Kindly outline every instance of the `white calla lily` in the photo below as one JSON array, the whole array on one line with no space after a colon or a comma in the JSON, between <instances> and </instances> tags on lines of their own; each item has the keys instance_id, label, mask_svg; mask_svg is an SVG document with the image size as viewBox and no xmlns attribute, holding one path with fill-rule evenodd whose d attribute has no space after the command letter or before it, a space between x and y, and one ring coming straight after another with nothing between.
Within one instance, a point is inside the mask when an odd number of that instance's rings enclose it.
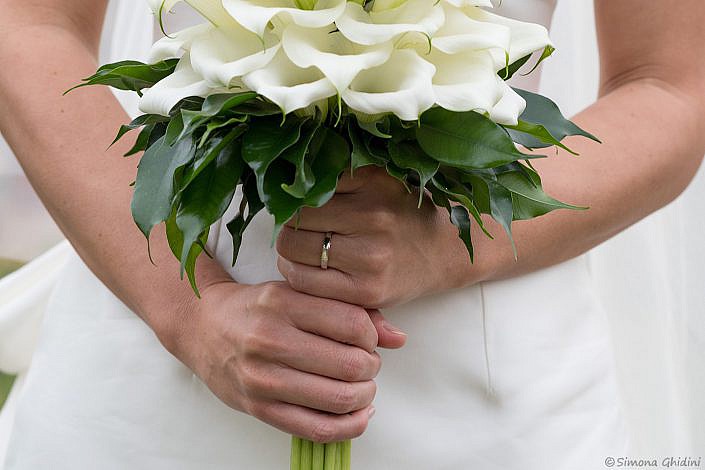
<instances>
[{"instance_id":1,"label":"white calla lily","mask_svg":"<svg viewBox=\"0 0 705 470\"><path fill-rule=\"evenodd\" d=\"M422 112L433 106L435 100L432 82L432 78L435 72L435 67L423 59L414 51L410 49L394 50L388 61L377 67L360 72L347 90L343 93L342 97L345 102L352 110L371 115L383 113L393 113L403 120L416 120Z\"/></svg>"},{"instance_id":2,"label":"white calla lily","mask_svg":"<svg viewBox=\"0 0 705 470\"><path fill-rule=\"evenodd\" d=\"M437 50L435 50L423 58L436 66L436 73L433 78L433 87L437 104L446 109L459 112L474 110L480 110L484 112L490 112L501 98L503 93L501 86L502 79L496 73L494 60L491 54L486 50L466 52L452 55L446 54Z\"/></svg>"},{"instance_id":3,"label":"white calla lily","mask_svg":"<svg viewBox=\"0 0 705 470\"><path fill-rule=\"evenodd\" d=\"M282 19L286 23L291 23L310 28L320 28L331 24L344 13L347 0L318 0L312 9L300 9L294 0L222 0L223 6L232 17L245 28L262 37L269 23L275 16Z\"/></svg>"},{"instance_id":4,"label":"white calla lily","mask_svg":"<svg viewBox=\"0 0 705 470\"><path fill-rule=\"evenodd\" d=\"M477 7L483 7L492 8L494 7L491 0L443 0L447 3L456 7L460 8L468 6Z\"/></svg>"},{"instance_id":5,"label":"white calla lily","mask_svg":"<svg viewBox=\"0 0 705 470\"><path fill-rule=\"evenodd\" d=\"M194 96L198 96L205 97L214 91L210 85L203 79L201 75L194 71L191 65L188 54L185 54L179 62L175 70L172 74L158 82L152 87L145 90L143 95L140 100L139 107L142 112L149 114L157 114L167 116L173 107L181 100L187 97Z\"/></svg>"},{"instance_id":6,"label":"white calla lily","mask_svg":"<svg viewBox=\"0 0 705 470\"><path fill-rule=\"evenodd\" d=\"M359 44L368 45L380 44L391 40L405 33L418 33L431 37L443 24L445 20L445 15L442 7L433 0L409 0L393 8L368 12L359 4L352 2L347 3L344 14L336 22L336 26L348 39Z\"/></svg>"},{"instance_id":7,"label":"white calla lily","mask_svg":"<svg viewBox=\"0 0 705 470\"><path fill-rule=\"evenodd\" d=\"M267 65L274 57L280 46L278 38L270 33L265 33L264 38L260 37L231 20L234 24L227 28L219 28L211 27L209 31L196 37L192 43L190 53L192 68L213 86L229 87L235 79Z\"/></svg>"},{"instance_id":8,"label":"white calla lily","mask_svg":"<svg viewBox=\"0 0 705 470\"><path fill-rule=\"evenodd\" d=\"M469 7L463 10L471 19L482 22L508 27L511 31L511 38L508 51L510 63L522 58L536 51L542 50L548 46L554 46L549 36L548 30L544 26L537 24L524 22L503 17L486 11L480 8ZM506 60L503 56L502 63Z\"/></svg>"},{"instance_id":9,"label":"white calla lily","mask_svg":"<svg viewBox=\"0 0 705 470\"><path fill-rule=\"evenodd\" d=\"M490 119L499 124L510 125L517 125L519 118L526 108L526 101L519 95L508 85L500 79L501 83L502 95L499 101L490 112Z\"/></svg>"},{"instance_id":10,"label":"white calla lily","mask_svg":"<svg viewBox=\"0 0 705 470\"><path fill-rule=\"evenodd\" d=\"M215 25L220 25L225 20L227 20L227 13L223 8L219 0L147 0L150 7L155 14L160 16L168 12L177 4L184 1L203 16Z\"/></svg>"},{"instance_id":11,"label":"white calla lily","mask_svg":"<svg viewBox=\"0 0 705 470\"><path fill-rule=\"evenodd\" d=\"M343 92L361 71L380 65L387 61L392 53L393 47L392 43L388 42L369 47L360 45L349 40L333 27L320 28L314 29L291 25L285 29L282 39L283 48L290 60L300 68L316 67L331 81L339 93Z\"/></svg>"},{"instance_id":12,"label":"white calla lily","mask_svg":"<svg viewBox=\"0 0 705 470\"><path fill-rule=\"evenodd\" d=\"M189 50L194 39L206 33L212 29L212 25L205 23L190 27L176 33L171 36L165 36L159 39L152 47L149 54L149 59L150 63L155 63L165 59L176 58L180 58L183 54Z\"/></svg>"},{"instance_id":13,"label":"white calla lily","mask_svg":"<svg viewBox=\"0 0 705 470\"><path fill-rule=\"evenodd\" d=\"M451 5L444 5L445 17L445 22L433 37L433 47L447 54L451 54L471 50L498 48L505 52L511 48L512 31L508 26L474 19L469 16L462 10ZM506 62L503 56L501 64Z\"/></svg>"},{"instance_id":14,"label":"white calla lily","mask_svg":"<svg viewBox=\"0 0 705 470\"><path fill-rule=\"evenodd\" d=\"M242 77L243 83L250 89L265 97L279 106L285 114L300 109L305 108L319 101L336 95L336 90L331 81L324 76L321 71L314 67L300 68L291 61L281 49L269 64Z\"/></svg>"}]
</instances>

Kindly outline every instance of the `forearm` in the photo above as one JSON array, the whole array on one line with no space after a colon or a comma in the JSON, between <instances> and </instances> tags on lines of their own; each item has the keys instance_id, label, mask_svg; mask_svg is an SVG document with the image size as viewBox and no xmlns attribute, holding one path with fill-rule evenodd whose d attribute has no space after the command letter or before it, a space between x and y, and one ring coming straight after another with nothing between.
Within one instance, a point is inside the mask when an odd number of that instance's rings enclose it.
<instances>
[{"instance_id":1,"label":"forearm","mask_svg":"<svg viewBox=\"0 0 705 470\"><path fill-rule=\"evenodd\" d=\"M596 103L574 118L581 127L597 135L604 142L600 145L581 138L566 139L567 145L581 154L576 158L561 150L557 156L552 149L540 153L549 154L551 158L531 161L542 176L545 190L557 199L581 206L590 206L588 211L560 210L539 218L514 224L514 236L518 250L518 259L515 263L509 241L497 224L491 224L495 240L488 240L478 233L478 266L467 270L468 282L506 278L537 270L578 256L613 236L671 201L684 190L696 172L705 151L705 118L699 95L684 94L679 89L651 79L631 80L604 93Z\"/></svg>"},{"instance_id":2,"label":"forearm","mask_svg":"<svg viewBox=\"0 0 705 470\"><path fill-rule=\"evenodd\" d=\"M156 266L148 262L146 241L132 221L130 210L131 189L128 184L135 178L137 158L122 159L127 143L106 150L120 124L125 123L128 117L107 88L85 88L62 97L63 92L83 77L91 74L97 68L94 53L77 34L55 25L27 26L14 29L8 27L9 17L2 20L0 48L0 130L7 139L35 189L64 233L93 272L124 302L154 328L162 340L168 340L168 333L178 328L178 323L192 308L194 295L187 283L180 281L178 265L171 254L161 230L155 229L151 242L152 253ZM202 285L227 278L227 274L214 261L204 260L198 264Z\"/></svg>"}]
</instances>

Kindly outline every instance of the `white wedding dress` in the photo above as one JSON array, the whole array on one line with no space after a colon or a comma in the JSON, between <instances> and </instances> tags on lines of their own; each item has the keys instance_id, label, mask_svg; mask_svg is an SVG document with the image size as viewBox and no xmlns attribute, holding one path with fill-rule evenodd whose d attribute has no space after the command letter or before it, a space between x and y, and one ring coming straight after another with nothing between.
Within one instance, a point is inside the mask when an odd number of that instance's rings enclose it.
<instances>
[{"instance_id":1,"label":"white wedding dress","mask_svg":"<svg viewBox=\"0 0 705 470\"><path fill-rule=\"evenodd\" d=\"M364 436L353 442L353 468L360 470L489 470L598 469L608 456L628 455L629 438L623 416L609 325L585 255L565 263L515 279L489 283L425 298L383 313L409 334L408 345L400 351L381 351L384 366L378 378L377 412ZM159 470L232 469L283 469L288 465L290 437L223 404L187 368L165 351L149 328L104 287L66 243L0 284L0 338L13 337L14 343L0 343L0 369L22 371L32 352L31 366L14 392L0 420L6 424L6 470L145 469ZM247 233L237 267L230 271L236 280L250 284L280 278L269 242L273 221L262 213ZM555 4L550 0L505 0L497 11L508 16L549 25ZM212 251L227 266L232 245L223 223L209 240ZM139 23L137 14L132 22L111 25L120 31L117 44L134 57L134 45L119 42L137 36L137 29L151 26ZM172 30L189 22L189 16L176 16L167 23ZM524 79L523 86L537 89L538 75ZM38 340L33 326L42 323ZM3 442L0 432L0 463Z\"/></svg>"}]
</instances>

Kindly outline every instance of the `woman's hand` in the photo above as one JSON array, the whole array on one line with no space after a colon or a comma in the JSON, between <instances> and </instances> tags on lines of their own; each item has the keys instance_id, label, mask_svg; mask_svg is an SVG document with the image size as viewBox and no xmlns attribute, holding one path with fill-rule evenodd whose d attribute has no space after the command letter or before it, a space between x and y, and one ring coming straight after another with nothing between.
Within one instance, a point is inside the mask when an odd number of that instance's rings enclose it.
<instances>
[{"instance_id":1,"label":"woman's hand","mask_svg":"<svg viewBox=\"0 0 705 470\"><path fill-rule=\"evenodd\" d=\"M209 287L204 292L203 299L181 327L174 353L193 370L224 403L237 410L245 412L288 433L319 442L337 441L357 437L364 432L374 409L371 404L377 388L373 381L381 366L380 357L375 351L376 347L398 348L404 344L405 335L389 325L378 311L368 312L363 308L328 299L321 299L294 291L285 282L274 282L251 286L222 281Z\"/></svg>"},{"instance_id":2,"label":"woman's hand","mask_svg":"<svg viewBox=\"0 0 705 470\"><path fill-rule=\"evenodd\" d=\"M277 242L279 270L293 288L301 292L321 297L332 298L370 308L378 308L394 306L424 295L465 285L474 276L479 277L479 268L471 266L467 251L445 209L438 208L425 196L422 206L418 207L418 193L408 193L402 184L388 175L384 169L367 167L356 171L353 178L348 173L341 178L336 195L322 208L302 210L296 229L296 219L283 228ZM320 268L320 258L324 236L327 231L333 232L327 271Z\"/></svg>"}]
</instances>

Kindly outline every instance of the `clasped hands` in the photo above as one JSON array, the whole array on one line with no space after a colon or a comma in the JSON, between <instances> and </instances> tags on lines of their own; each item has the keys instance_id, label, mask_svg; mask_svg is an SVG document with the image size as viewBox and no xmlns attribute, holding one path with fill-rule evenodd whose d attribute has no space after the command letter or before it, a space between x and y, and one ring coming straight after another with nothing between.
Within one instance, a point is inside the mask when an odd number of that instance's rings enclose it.
<instances>
[{"instance_id":1,"label":"clasped hands","mask_svg":"<svg viewBox=\"0 0 705 470\"><path fill-rule=\"evenodd\" d=\"M410 193L382 169L365 168L342 177L336 194L323 208L303 209L298 219L285 226L277 240L278 266L286 281L247 285L227 281L216 283L203 290L203 299L188 320L185 361L222 401L286 432L318 442L332 442L356 437L363 433L374 410L372 404L376 391L374 380L382 365L376 348L399 348L406 342L406 335L386 321L377 309L401 304L419 296L463 285L463 266L468 266L467 253L445 210L438 208L427 199L418 207L418 194ZM320 259L324 235L333 232L327 271L320 268Z\"/></svg>"}]
</instances>

